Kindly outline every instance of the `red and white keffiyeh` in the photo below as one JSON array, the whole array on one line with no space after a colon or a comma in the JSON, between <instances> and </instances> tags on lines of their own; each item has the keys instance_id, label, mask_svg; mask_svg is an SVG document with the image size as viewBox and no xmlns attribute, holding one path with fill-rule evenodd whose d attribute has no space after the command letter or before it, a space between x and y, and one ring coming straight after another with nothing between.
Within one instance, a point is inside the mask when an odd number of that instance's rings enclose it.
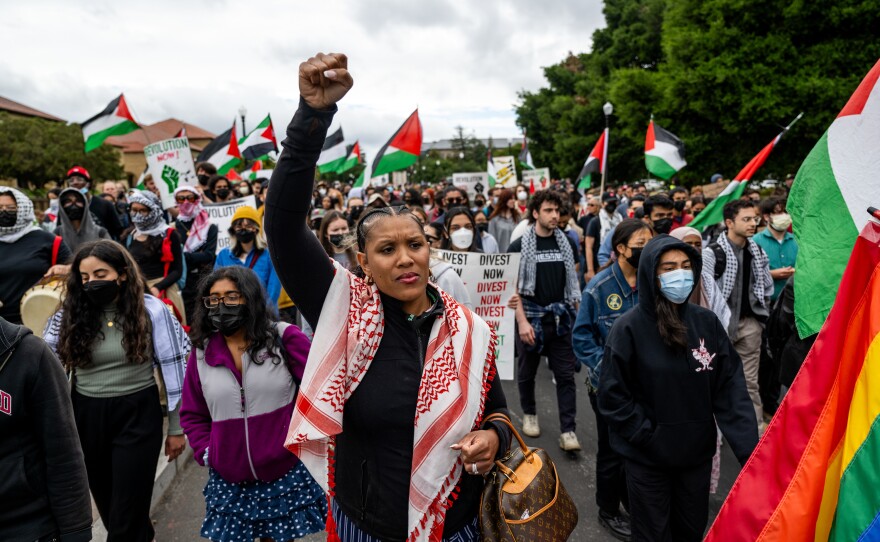
<instances>
[{"instance_id":1,"label":"red and white keffiyeh","mask_svg":"<svg viewBox=\"0 0 880 542\"><path fill-rule=\"evenodd\" d=\"M495 336L486 323L445 293L440 291L445 310L432 327L417 403L408 514L409 541L441 541L446 509L453 503L449 496L463 474L459 452L449 448L479 425L483 416L485 399L495 372ZM369 285L334 262L336 271L319 319L285 444L288 449L299 457L319 484L332 496L334 471L331 447L334 436L342 432L343 407L370 366L384 332L384 311L376 285ZM330 540L336 539L335 532L330 532Z\"/></svg>"}]
</instances>

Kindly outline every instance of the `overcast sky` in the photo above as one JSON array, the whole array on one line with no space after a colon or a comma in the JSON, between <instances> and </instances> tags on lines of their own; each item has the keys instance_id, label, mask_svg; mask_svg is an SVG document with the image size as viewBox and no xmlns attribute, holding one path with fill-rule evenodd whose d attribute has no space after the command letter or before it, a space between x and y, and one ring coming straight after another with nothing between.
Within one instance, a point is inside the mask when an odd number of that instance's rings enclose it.
<instances>
[{"instance_id":1,"label":"overcast sky","mask_svg":"<svg viewBox=\"0 0 880 542\"><path fill-rule=\"evenodd\" d=\"M341 104L334 125L341 125L349 142L360 139L370 158L414 109L419 108L426 141L450 137L458 124L480 137L519 137L513 109L520 89L536 90L544 84L541 67L560 61L570 51L588 51L593 30L604 25L600 0L481 0L323 0L316 2L259 0L244 2L199 0L107 1L0 0L0 95L72 121L81 122L101 109L122 91L139 122L150 124L173 116L217 133L227 130L241 105L246 106L249 129L271 112L279 140L298 103L297 65L316 52L345 52L356 84Z\"/></svg>"}]
</instances>

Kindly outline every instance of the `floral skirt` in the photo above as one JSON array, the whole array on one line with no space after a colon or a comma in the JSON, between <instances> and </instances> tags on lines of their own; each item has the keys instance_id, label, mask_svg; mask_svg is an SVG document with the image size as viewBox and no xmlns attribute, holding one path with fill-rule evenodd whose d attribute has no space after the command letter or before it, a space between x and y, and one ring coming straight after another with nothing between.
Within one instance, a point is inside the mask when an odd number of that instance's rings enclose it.
<instances>
[{"instance_id":1,"label":"floral skirt","mask_svg":"<svg viewBox=\"0 0 880 542\"><path fill-rule=\"evenodd\" d=\"M255 538L264 537L279 541L286 541L324 530L326 525L327 502L324 492L302 464L298 464L281 478L272 482L254 481L235 484L224 480L214 469L210 470L209 480L203 492L206 502L206 516L201 529L201 536L216 542L252 542Z\"/></svg>"}]
</instances>

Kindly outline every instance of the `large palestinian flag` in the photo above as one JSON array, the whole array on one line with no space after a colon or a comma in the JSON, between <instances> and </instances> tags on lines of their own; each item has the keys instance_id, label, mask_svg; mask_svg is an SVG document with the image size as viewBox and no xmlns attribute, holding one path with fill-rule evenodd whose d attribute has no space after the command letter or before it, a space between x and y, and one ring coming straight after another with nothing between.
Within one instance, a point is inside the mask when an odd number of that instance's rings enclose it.
<instances>
[{"instance_id":1,"label":"large palestinian flag","mask_svg":"<svg viewBox=\"0 0 880 542\"><path fill-rule=\"evenodd\" d=\"M358 140L355 143L348 152L343 161L338 168L336 172L341 174L353 168L361 162L361 152Z\"/></svg>"},{"instance_id":2,"label":"large palestinian flag","mask_svg":"<svg viewBox=\"0 0 880 542\"><path fill-rule=\"evenodd\" d=\"M375 177L404 169L415 163L420 154L422 142L422 127L416 110L408 118L385 145L380 149L374 161L370 178Z\"/></svg>"},{"instance_id":3,"label":"large palestinian flag","mask_svg":"<svg viewBox=\"0 0 880 542\"><path fill-rule=\"evenodd\" d=\"M858 233L870 219L866 211L868 206L880 207L880 181L877 176L880 158L880 60L864 79L834 121L803 162L796 176L788 202L788 209L793 219L793 229L799 248L796 264L795 295L795 317L799 333L803 338L819 331L831 307L847 262Z\"/></svg>"},{"instance_id":4,"label":"large palestinian flag","mask_svg":"<svg viewBox=\"0 0 880 542\"><path fill-rule=\"evenodd\" d=\"M755 156L749 162L713 201L688 225L701 231L707 227L721 222L723 218L723 208L728 202L741 198L750 179L764 163L780 140L803 115L801 113Z\"/></svg>"},{"instance_id":5,"label":"large palestinian flag","mask_svg":"<svg viewBox=\"0 0 880 542\"><path fill-rule=\"evenodd\" d=\"M241 162L242 156L239 149L237 141L235 123L231 128L210 142L197 157L197 161L201 162L205 161L210 163L217 168L218 174L225 175L236 165Z\"/></svg>"},{"instance_id":6,"label":"large palestinian flag","mask_svg":"<svg viewBox=\"0 0 880 542\"><path fill-rule=\"evenodd\" d=\"M89 152L99 147L108 137L125 135L139 128L127 106L124 95L120 94L117 98L110 102L104 110L81 124L85 146L85 152Z\"/></svg>"},{"instance_id":7,"label":"large palestinian flag","mask_svg":"<svg viewBox=\"0 0 880 542\"><path fill-rule=\"evenodd\" d=\"M606 137L607 129L603 131L591 152L588 156L577 178L577 189L582 193L591 187L593 175L603 173L605 167L607 155Z\"/></svg>"},{"instance_id":8,"label":"large palestinian flag","mask_svg":"<svg viewBox=\"0 0 880 542\"><path fill-rule=\"evenodd\" d=\"M263 158L270 152L277 152L277 142L271 118L269 115L250 133L239 141L238 145L242 158L249 160L257 160Z\"/></svg>"},{"instance_id":9,"label":"large palestinian flag","mask_svg":"<svg viewBox=\"0 0 880 542\"><path fill-rule=\"evenodd\" d=\"M646 169L652 174L666 181L687 164L684 157L685 151L684 144L678 137L659 126L651 120L647 130L645 146L645 157Z\"/></svg>"},{"instance_id":10,"label":"large palestinian flag","mask_svg":"<svg viewBox=\"0 0 880 542\"><path fill-rule=\"evenodd\" d=\"M337 131L326 137L317 164L318 169L320 173L327 173L336 172L339 167L345 162L346 156L346 150L341 126Z\"/></svg>"}]
</instances>

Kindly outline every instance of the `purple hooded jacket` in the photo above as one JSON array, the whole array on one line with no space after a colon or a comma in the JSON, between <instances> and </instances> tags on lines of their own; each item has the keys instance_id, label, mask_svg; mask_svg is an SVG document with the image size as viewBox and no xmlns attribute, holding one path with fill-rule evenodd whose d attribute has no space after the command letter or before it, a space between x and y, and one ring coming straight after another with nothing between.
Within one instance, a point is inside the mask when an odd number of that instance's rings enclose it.
<instances>
[{"instance_id":1,"label":"purple hooded jacket","mask_svg":"<svg viewBox=\"0 0 880 542\"><path fill-rule=\"evenodd\" d=\"M298 463L298 458L283 447L292 413L298 384L302 378L310 346L308 339L296 326L277 322L278 330L290 361L286 364L283 357L273 357L266 349L256 354L261 363L254 362L246 351L242 356L242 372L238 371L222 334L216 333L210 338L205 349L194 349L188 362L183 392L180 420L198 463L205 465L204 456L207 449L207 466L213 467L227 482L236 483L255 480L272 481L282 477Z\"/></svg>"}]
</instances>

